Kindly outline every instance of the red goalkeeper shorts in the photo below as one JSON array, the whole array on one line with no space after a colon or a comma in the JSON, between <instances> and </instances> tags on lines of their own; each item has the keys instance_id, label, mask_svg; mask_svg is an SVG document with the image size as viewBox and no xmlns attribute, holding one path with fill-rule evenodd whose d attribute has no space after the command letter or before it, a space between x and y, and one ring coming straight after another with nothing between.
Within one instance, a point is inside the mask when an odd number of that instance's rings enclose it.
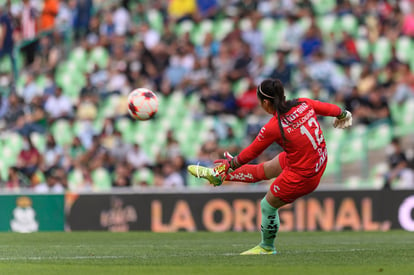
<instances>
[{"instance_id":1,"label":"red goalkeeper shorts","mask_svg":"<svg viewBox=\"0 0 414 275\"><path fill-rule=\"evenodd\" d=\"M275 197L278 197L285 202L290 203L296 200L296 199L312 192L316 189L320 182L320 180L326 167L327 160L323 166L318 172L318 173L311 177L305 177L297 173L286 168L286 152L279 153L279 162L283 170L281 174L277 177L271 185L270 189L272 193Z\"/></svg>"}]
</instances>

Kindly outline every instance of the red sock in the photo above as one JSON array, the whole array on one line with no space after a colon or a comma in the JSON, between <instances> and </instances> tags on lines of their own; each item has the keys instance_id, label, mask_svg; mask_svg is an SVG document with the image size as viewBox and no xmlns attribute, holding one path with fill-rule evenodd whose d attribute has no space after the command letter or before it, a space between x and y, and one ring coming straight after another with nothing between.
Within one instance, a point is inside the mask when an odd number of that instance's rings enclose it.
<instances>
[{"instance_id":1,"label":"red sock","mask_svg":"<svg viewBox=\"0 0 414 275\"><path fill-rule=\"evenodd\" d=\"M261 163L257 165L244 165L234 171L226 176L225 181L237 181L251 183L257 182L268 179L265 175L264 167L264 163Z\"/></svg>"}]
</instances>

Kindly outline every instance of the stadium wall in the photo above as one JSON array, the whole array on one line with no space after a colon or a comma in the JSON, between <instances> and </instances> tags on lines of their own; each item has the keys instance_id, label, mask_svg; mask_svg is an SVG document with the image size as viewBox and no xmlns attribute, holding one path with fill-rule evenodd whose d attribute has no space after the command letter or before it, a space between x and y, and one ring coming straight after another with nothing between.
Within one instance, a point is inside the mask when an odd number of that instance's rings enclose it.
<instances>
[{"instance_id":1,"label":"stadium wall","mask_svg":"<svg viewBox=\"0 0 414 275\"><path fill-rule=\"evenodd\" d=\"M128 194L124 193L114 194L66 194L66 230L84 230L125 231L140 230L158 232L197 231L210 231L214 232L229 231L257 231L260 226L260 201L264 195L264 191L236 192L232 191L224 192L145 193ZM345 230L368 231L386 231L392 229L403 229L409 231L414 231L414 194L413 190L391 191L320 191L316 192L280 209L281 231L330 231Z\"/></svg>"}]
</instances>

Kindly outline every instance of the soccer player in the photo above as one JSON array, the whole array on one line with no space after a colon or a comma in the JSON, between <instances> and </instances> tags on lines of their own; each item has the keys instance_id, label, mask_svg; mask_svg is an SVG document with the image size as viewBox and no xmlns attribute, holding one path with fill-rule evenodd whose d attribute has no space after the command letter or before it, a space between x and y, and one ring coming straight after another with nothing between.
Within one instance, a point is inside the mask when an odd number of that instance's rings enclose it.
<instances>
[{"instance_id":1,"label":"soccer player","mask_svg":"<svg viewBox=\"0 0 414 275\"><path fill-rule=\"evenodd\" d=\"M267 79L263 81L257 88L257 96L263 109L272 116L268 123L262 127L255 140L235 157L225 154L225 158L214 161L218 165L213 168L204 167L197 165L189 165L188 170L192 175L206 179L215 186L221 185L222 181L232 181L255 182L275 178L266 195L261 201L261 240L260 244L240 254L244 255L277 254L274 243L280 224L278 209L315 190L319 183L327 164L327 150L323 134L316 115L330 116L335 117L332 126L343 129L352 125L352 117L351 113L333 104L321 102L306 98L300 98L286 101L283 85L280 80ZM277 142L282 147L284 151L271 160L257 165L248 165L248 163L256 158L273 142Z\"/></svg>"}]
</instances>

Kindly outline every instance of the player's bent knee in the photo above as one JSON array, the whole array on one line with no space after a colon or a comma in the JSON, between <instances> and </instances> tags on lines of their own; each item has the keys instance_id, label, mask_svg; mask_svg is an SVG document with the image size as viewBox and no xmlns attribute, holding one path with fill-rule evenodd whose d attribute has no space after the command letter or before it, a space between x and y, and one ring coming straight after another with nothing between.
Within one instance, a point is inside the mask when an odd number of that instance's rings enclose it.
<instances>
[{"instance_id":1,"label":"player's bent knee","mask_svg":"<svg viewBox=\"0 0 414 275\"><path fill-rule=\"evenodd\" d=\"M271 206L275 208L279 208L283 206L284 205L288 204L288 203L284 201L280 198L279 197L275 197L271 191L270 190L266 193L266 197L265 197L267 201Z\"/></svg>"},{"instance_id":2,"label":"player's bent knee","mask_svg":"<svg viewBox=\"0 0 414 275\"><path fill-rule=\"evenodd\" d=\"M281 166L279 162L279 155L278 155L271 160L265 162L264 165L264 170L265 174L268 179L275 178L281 174L282 170Z\"/></svg>"}]
</instances>

